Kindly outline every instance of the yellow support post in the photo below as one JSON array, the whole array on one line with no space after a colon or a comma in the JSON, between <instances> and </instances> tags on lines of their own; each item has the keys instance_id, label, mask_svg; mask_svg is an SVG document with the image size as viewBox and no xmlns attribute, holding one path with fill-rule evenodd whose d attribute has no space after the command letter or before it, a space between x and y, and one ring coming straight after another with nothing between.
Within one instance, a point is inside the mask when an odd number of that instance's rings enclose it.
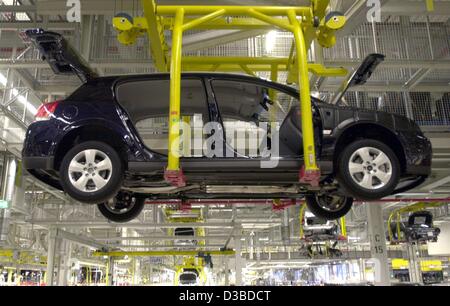
<instances>
[{"instance_id":1,"label":"yellow support post","mask_svg":"<svg viewBox=\"0 0 450 306\"><path fill-rule=\"evenodd\" d=\"M341 218L340 217L340 221L341 235L346 238L347 238L347 234L346 221L345 216Z\"/></svg>"},{"instance_id":2,"label":"yellow support post","mask_svg":"<svg viewBox=\"0 0 450 306\"><path fill-rule=\"evenodd\" d=\"M170 100L169 123L169 137L168 160L168 165L165 171L165 179L174 185L180 187L185 186L185 179L179 164L180 151L179 153L180 145L179 141L180 133L180 119L181 105L180 101L181 97L181 57L183 26L184 12L184 8L177 8L175 16L175 22L172 37L172 52L170 72Z\"/></svg>"},{"instance_id":3,"label":"yellow support post","mask_svg":"<svg viewBox=\"0 0 450 306\"><path fill-rule=\"evenodd\" d=\"M299 76L298 76L300 88L300 102L302 121L303 144L304 154L304 168L301 169L300 174L300 182L309 184L315 187L319 187L320 171L316 163L312 114L312 109L309 82L307 55L307 49L305 45L304 33L300 23L296 15L295 11L291 10L287 13L293 29L293 31L296 47L298 71Z\"/></svg>"},{"instance_id":4,"label":"yellow support post","mask_svg":"<svg viewBox=\"0 0 450 306\"><path fill-rule=\"evenodd\" d=\"M278 65L274 64L272 65L271 66L271 73L270 78L272 82L277 82L278 80ZM271 109L270 114L270 124L271 124L277 121L277 107L273 106ZM277 91L270 89L269 95L271 100L272 101L276 103L277 97Z\"/></svg>"},{"instance_id":5,"label":"yellow support post","mask_svg":"<svg viewBox=\"0 0 450 306\"><path fill-rule=\"evenodd\" d=\"M426 5L428 13L429 12L433 12L435 10L434 7L434 0L426 0Z\"/></svg>"},{"instance_id":6,"label":"yellow support post","mask_svg":"<svg viewBox=\"0 0 450 306\"><path fill-rule=\"evenodd\" d=\"M108 286L109 280L109 260L108 260L106 265L105 274L105 282L106 286Z\"/></svg>"},{"instance_id":7,"label":"yellow support post","mask_svg":"<svg viewBox=\"0 0 450 306\"><path fill-rule=\"evenodd\" d=\"M396 226L397 236L397 240L401 240L401 223L400 225L401 219L400 212L398 212L397 215L397 222Z\"/></svg>"}]
</instances>

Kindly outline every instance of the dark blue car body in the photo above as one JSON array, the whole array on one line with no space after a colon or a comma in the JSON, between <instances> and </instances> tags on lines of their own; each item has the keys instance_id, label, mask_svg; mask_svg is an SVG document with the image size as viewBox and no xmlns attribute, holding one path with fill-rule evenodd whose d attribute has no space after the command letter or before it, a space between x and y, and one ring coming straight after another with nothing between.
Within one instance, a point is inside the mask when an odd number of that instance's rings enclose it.
<instances>
[{"instance_id":1,"label":"dark blue car body","mask_svg":"<svg viewBox=\"0 0 450 306\"><path fill-rule=\"evenodd\" d=\"M32 123L28 128L23 151L23 160L25 168L33 175L50 185L61 189L58 178L59 165L64 154L80 137L84 140L94 140L105 141L119 149L129 175L151 173L158 177L157 181L162 177L167 157L152 151L145 147L126 112L115 99L114 90L117 83L146 79L169 79L169 74L146 75L97 78L89 81L59 104L50 120ZM374 134L396 146L396 150L402 165L402 176L406 182L402 189L411 188L421 182L431 173L431 144L414 122L404 117L382 112L335 106L313 99L316 112L316 126L320 127L316 136L318 160L321 167L323 179L333 173L336 148L351 129L356 130L364 126L372 126ZM303 161L301 155L296 159L282 157L278 169L265 170L273 179L261 177L262 173L252 166L251 161L259 163L258 159L244 159L247 168L238 159L223 159L219 158L182 160L186 174L196 181L211 178L211 172L215 174L215 180L219 183L227 182L231 178L242 182L253 183L271 179L275 183L296 182L299 168ZM215 73L192 73L183 75L184 78L199 78L206 82L212 79L223 79L254 83L298 95L296 90L288 86L246 76ZM236 176L224 175L222 180L216 170L224 170L231 173L248 171L249 175L236 174ZM323 135L322 130L331 130L330 135ZM277 180L281 172L285 172L281 180ZM384 134L390 134L391 140L385 138ZM217 107L210 107L209 111L216 111ZM249 172L259 172L255 175Z\"/></svg>"}]
</instances>

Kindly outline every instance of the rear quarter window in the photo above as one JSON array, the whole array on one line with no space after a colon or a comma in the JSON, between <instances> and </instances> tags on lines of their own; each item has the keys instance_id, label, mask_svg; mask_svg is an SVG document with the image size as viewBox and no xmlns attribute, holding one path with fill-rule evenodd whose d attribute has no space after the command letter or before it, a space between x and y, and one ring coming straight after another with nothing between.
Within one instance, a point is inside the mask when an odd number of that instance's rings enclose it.
<instances>
[{"instance_id":1,"label":"rear quarter window","mask_svg":"<svg viewBox=\"0 0 450 306\"><path fill-rule=\"evenodd\" d=\"M66 99L72 101L113 101L113 96L110 82L90 82L84 84L80 87L71 95Z\"/></svg>"}]
</instances>

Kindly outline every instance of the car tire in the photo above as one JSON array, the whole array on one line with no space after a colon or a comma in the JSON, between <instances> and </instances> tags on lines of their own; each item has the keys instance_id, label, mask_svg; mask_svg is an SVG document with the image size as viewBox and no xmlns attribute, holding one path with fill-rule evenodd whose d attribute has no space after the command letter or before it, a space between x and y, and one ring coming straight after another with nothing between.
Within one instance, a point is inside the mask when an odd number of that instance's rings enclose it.
<instances>
[{"instance_id":1,"label":"car tire","mask_svg":"<svg viewBox=\"0 0 450 306\"><path fill-rule=\"evenodd\" d=\"M341 187L345 193L350 195L359 200L375 200L380 199L393 193L400 179L400 174L401 170L399 161L395 153L385 144L379 141L370 139L365 139L356 141L345 147L339 157L336 177Z\"/></svg>"},{"instance_id":2,"label":"car tire","mask_svg":"<svg viewBox=\"0 0 450 306\"><path fill-rule=\"evenodd\" d=\"M121 209L117 207L116 203L109 201L104 203L98 204L98 208L100 212L104 217L113 222L122 223L130 221L138 216L142 211L144 207L145 203L145 197L141 197L130 195L132 198L130 202L133 205L130 207L124 207Z\"/></svg>"},{"instance_id":3,"label":"car tire","mask_svg":"<svg viewBox=\"0 0 450 306\"><path fill-rule=\"evenodd\" d=\"M306 204L311 213L313 213L316 217L328 220L335 220L340 218L344 216L351 210L353 203L353 198L338 195L316 194L311 195L307 195L305 198Z\"/></svg>"},{"instance_id":4,"label":"car tire","mask_svg":"<svg viewBox=\"0 0 450 306\"><path fill-rule=\"evenodd\" d=\"M123 165L118 153L110 146L102 142L94 141L88 141L77 145L67 152L62 161L59 169L62 187L66 193L73 198L83 203L94 204L107 201L116 195L121 187L123 179Z\"/></svg>"}]
</instances>

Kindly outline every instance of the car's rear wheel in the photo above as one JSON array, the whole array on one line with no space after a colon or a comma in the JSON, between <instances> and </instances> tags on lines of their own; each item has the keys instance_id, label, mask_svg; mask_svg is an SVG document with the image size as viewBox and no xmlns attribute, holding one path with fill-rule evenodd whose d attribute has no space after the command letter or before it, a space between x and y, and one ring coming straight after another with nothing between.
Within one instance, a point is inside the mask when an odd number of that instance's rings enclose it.
<instances>
[{"instance_id":1,"label":"car's rear wheel","mask_svg":"<svg viewBox=\"0 0 450 306\"><path fill-rule=\"evenodd\" d=\"M386 145L380 141L369 139L356 141L345 147L340 156L338 163L337 178L341 186L344 190L355 198L363 200L373 200L380 199L391 194L395 190L400 178L400 163L395 153Z\"/></svg>"},{"instance_id":2,"label":"car's rear wheel","mask_svg":"<svg viewBox=\"0 0 450 306\"><path fill-rule=\"evenodd\" d=\"M145 197L141 197L133 194L125 193L120 192L117 196L103 203L98 204L98 208L102 215L111 221L120 223L129 221L135 218L140 214L144 207L145 203Z\"/></svg>"},{"instance_id":3,"label":"car's rear wheel","mask_svg":"<svg viewBox=\"0 0 450 306\"><path fill-rule=\"evenodd\" d=\"M349 212L352 207L353 203L353 198L346 197L338 194L316 194L312 195L307 195L305 198L308 209L317 217L322 218L328 220L335 220L340 218L344 216Z\"/></svg>"},{"instance_id":4,"label":"car's rear wheel","mask_svg":"<svg viewBox=\"0 0 450 306\"><path fill-rule=\"evenodd\" d=\"M88 141L77 145L67 152L63 159L59 170L61 181L64 191L68 193L71 197L81 202L94 204L106 201L116 195L121 186L123 178L123 168L121 160L117 152L110 146L104 143L96 141Z\"/></svg>"}]
</instances>

